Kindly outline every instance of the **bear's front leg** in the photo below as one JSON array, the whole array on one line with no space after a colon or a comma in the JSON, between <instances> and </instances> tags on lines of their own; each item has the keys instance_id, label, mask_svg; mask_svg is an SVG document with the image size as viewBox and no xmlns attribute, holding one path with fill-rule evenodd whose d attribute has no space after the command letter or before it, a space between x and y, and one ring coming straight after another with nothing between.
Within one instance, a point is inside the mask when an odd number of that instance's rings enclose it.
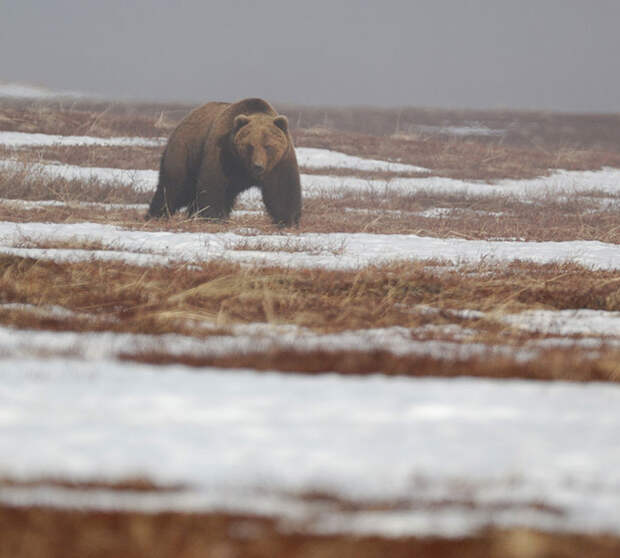
<instances>
[{"instance_id":1,"label":"bear's front leg","mask_svg":"<svg viewBox=\"0 0 620 558\"><path fill-rule=\"evenodd\" d=\"M230 216L235 197L231 195L231 187L230 182L220 169L206 163L201 170L196 187L196 195L194 203L190 205L190 213L205 219L224 220Z\"/></svg>"},{"instance_id":2,"label":"bear's front leg","mask_svg":"<svg viewBox=\"0 0 620 558\"><path fill-rule=\"evenodd\" d=\"M302 208L301 189L299 174L296 168L285 164L279 166L263 180L261 188L263 201L267 211L274 223L280 227L285 227L298 226Z\"/></svg>"}]
</instances>

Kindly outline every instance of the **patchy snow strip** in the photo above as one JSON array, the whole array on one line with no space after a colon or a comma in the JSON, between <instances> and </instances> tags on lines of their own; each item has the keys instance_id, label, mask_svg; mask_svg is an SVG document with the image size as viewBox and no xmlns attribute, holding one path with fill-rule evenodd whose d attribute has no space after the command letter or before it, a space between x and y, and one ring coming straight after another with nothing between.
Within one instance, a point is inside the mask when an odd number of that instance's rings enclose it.
<instances>
[{"instance_id":1,"label":"patchy snow strip","mask_svg":"<svg viewBox=\"0 0 620 558\"><path fill-rule=\"evenodd\" d=\"M0 501L18 504L77 505L142 509L215 509L246 510L302 519L305 508L316 529L388 534L463 534L487 525L523 525L550 530L620 533L616 512L620 507L620 470L609 465L620 462L617 434L620 427L620 386L605 384L581 384L461 379L350 378L331 376L310 377L230 370L193 372L176 365L154 372L149 367L125 363L48 360L4 360L0 369L0 475L21 479L52 478L116 480L143 474L158 483L190 485L189 491L150 495L99 491L85 495L58 490L0 488ZM317 490L359 502L411 502L396 511L349 514L326 508L317 518L304 502L281 496Z\"/></svg>"},{"instance_id":2,"label":"patchy snow strip","mask_svg":"<svg viewBox=\"0 0 620 558\"><path fill-rule=\"evenodd\" d=\"M68 249L22 248L0 247L0 253L25 258L30 258L40 260L52 260L58 262L74 263L84 261L99 261L122 262L130 265L143 266L151 266L158 265L165 266L174 264L180 261L176 258L145 253L147 254L116 250Z\"/></svg>"},{"instance_id":3,"label":"patchy snow strip","mask_svg":"<svg viewBox=\"0 0 620 558\"><path fill-rule=\"evenodd\" d=\"M0 310L15 311L29 313L44 317L63 319L79 316L77 313L58 305L49 305L37 306L32 304L20 303L2 303L0 306Z\"/></svg>"},{"instance_id":4,"label":"patchy snow strip","mask_svg":"<svg viewBox=\"0 0 620 558\"><path fill-rule=\"evenodd\" d=\"M52 178L61 178L67 180L97 181L119 186L127 186L139 191L150 191L155 190L158 179L158 171L152 170L132 170L113 168L91 167L84 167L76 165L66 165L47 163L31 163L25 164L19 161L11 160L0 160L0 171L26 172L35 177L43 175Z\"/></svg>"},{"instance_id":5,"label":"patchy snow strip","mask_svg":"<svg viewBox=\"0 0 620 558\"><path fill-rule=\"evenodd\" d=\"M94 223L77 223L73 224L0 222L0 252L5 253L19 253L25 256L33 248L33 256L54 259L62 256L56 250L35 248L37 243L44 243L47 247L55 242L68 243L98 242L106 249L122 254L127 253L140 255L143 262L148 265L150 256L154 263L175 262L197 263L222 258L233 261L297 267L320 267L334 269L352 269L370 265L379 265L397 261L438 259L456 264L470 264L485 261L503 262L521 260L539 263L570 262L597 269L620 269L620 245L591 241L537 242L468 240L457 238L437 238L398 234L390 235L363 233L319 233L256 235L251 238L262 250L235 250L234 246L247 244L247 236L231 233L181 233L165 231L152 232L123 229L119 227ZM87 250L84 256L75 251L75 260L98 258L101 252ZM291 242L299 245L299 251L290 251Z\"/></svg>"},{"instance_id":6,"label":"patchy snow strip","mask_svg":"<svg viewBox=\"0 0 620 558\"><path fill-rule=\"evenodd\" d=\"M166 144L168 138L122 137L113 137L105 138L93 136L79 136L7 131L0 131L0 145L12 147L57 146L135 146L160 147ZM412 173L430 172L428 168L412 165L389 161L364 158L326 149L297 147L296 152L299 166L314 169L327 168L352 169L364 171L408 172Z\"/></svg>"},{"instance_id":7,"label":"patchy snow strip","mask_svg":"<svg viewBox=\"0 0 620 558\"><path fill-rule=\"evenodd\" d=\"M606 168L596 171L572 171L560 170L554 171L548 176L520 180L512 179L500 180L493 183L470 181L434 176L419 178L393 178L388 180L366 179L354 177L340 177L317 175L302 175L302 183L305 195L337 194L339 192L356 191L388 194L415 195L417 192L460 195L470 197L512 197L522 200L532 200L543 199L550 196L572 196L593 192L603 192L616 196L620 195L620 169Z\"/></svg>"},{"instance_id":8,"label":"patchy snow strip","mask_svg":"<svg viewBox=\"0 0 620 558\"><path fill-rule=\"evenodd\" d=\"M368 352L383 350L399 356L413 355L430 357L441 360L463 361L475 357L511 356L523 361L537 356L536 348L524 350L507 346L441 341L420 341L412 338L412 333L408 328L396 327L348 331L331 334L318 334L303 329L287 327L272 327L261 324L251 324L232 327L229 335L215 334L202 339L175 334L152 335L108 332L91 333L26 330L14 329L0 326L0 354L4 357L31 358L40 354L62 356L69 354L74 357L89 360L113 359L123 355L162 353L178 356L188 356L202 358L285 350L307 352L318 350L330 352L337 351L355 351ZM214 327L206 322L202 328L206 331Z\"/></svg>"},{"instance_id":9,"label":"patchy snow strip","mask_svg":"<svg viewBox=\"0 0 620 558\"><path fill-rule=\"evenodd\" d=\"M418 192L460 195L468 197L513 197L523 200L535 200L550 197L583 195L594 191L607 193L612 196L620 196L620 169L606 168L596 171L555 171L548 176L522 180L502 180L492 184L433 176L422 178L365 179L349 176L301 175L304 197L315 197L327 195L342 195L349 191L367 192L385 194L414 195ZM0 160L0 170L27 171L34 174L81 180L95 180L133 188L139 191L153 191L157 186L158 170L131 170L111 168L86 167L45 163L31 163L26 165L15 160ZM260 199L259 192L255 189L242 194L242 198Z\"/></svg>"},{"instance_id":10,"label":"patchy snow strip","mask_svg":"<svg viewBox=\"0 0 620 558\"><path fill-rule=\"evenodd\" d=\"M0 306L0 311L16 312L22 314L30 314L42 318L77 321L93 323L111 323L116 320L107 316L101 316L86 312L78 312L56 305L36 305L24 303L2 303ZM2 348L2 343L0 340L0 353L6 355L9 353ZM49 354L51 352L45 348L41 350ZM19 335L13 336L17 342Z\"/></svg>"},{"instance_id":11,"label":"patchy snow strip","mask_svg":"<svg viewBox=\"0 0 620 558\"><path fill-rule=\"evenodd\" d=\"M508 315L501 318L505 322L516 328L548 334L555 335L620 336L620 312L609 312L598 310L580 309L558 311L546 310L531 310L516 314Z\"/></svg>"},{"instance_id":12,"label":"patchy snow strip","mask_svg":"<svg viewBox=\"0 0 620 558\"><path fill-rule=\"evenodd\" d=\"M395 162L363 158L325 149L301 147L297 147L296 153L299 166L313 169L324 168L336 168L353 169L361 171L377 171L423 173L431 172L428 168Z\"/></svg>"},{"instance_id":13,"label":"patchy snow strip","mask_svg":"<svg viewBox=\"0 0 620 558\"><path fill-rule=\"evenodd\" d=\"M151 147L158 147L165 144L167 138L124 137L112 137L106 138L91 136L72 136L37 133L30 133L6 131L0 131L0 145L12 147L47 146L117 146L126 147L130 146Z\"/></svg>"},{"instance_id":14,"label":"patchy snow strip","mask_svg":"<svg viewBox=\"0 0 620 558\"><path fill-rule=\"evenodd\" d=\"M67 201L53 200L27 200L0 198L0 205L17 209L29 210L38 209L49 207L65 207L72 208L76 207L87 208L97 208L105 210L146 210L149 204L124 204L97 202Z\"/></svg>"},{"instance_id":15,"label":"patchy snow strip","mask_svg":"<svg viewBox=\"0 0 620 558\"><path fill-rule=\"evenodd\" d=\"M491 128L475 121L469 124L460 126L444 126L422 125L415 126L415 131L425 132L433 134L439 134L461 136L501 136L506 133L506 129Z\"/></svg>"}]
</instances>

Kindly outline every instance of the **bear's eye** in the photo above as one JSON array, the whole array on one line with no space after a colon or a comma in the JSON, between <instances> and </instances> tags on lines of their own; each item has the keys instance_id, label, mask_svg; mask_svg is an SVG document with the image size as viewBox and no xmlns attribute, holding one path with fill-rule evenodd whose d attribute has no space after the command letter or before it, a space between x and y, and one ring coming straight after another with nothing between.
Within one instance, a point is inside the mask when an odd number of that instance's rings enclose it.
<instances>
[{"instance_id":1,"label":"bear's eye","mask_svg":"<svg viewBox=\"0 0 620 558\"><path fill-rule=\"evenodd\" d=\"M249 157L250 156L251 156L254 150L254 146L250 144L246 146L246 151Z\"/></svg>"}]
</instances>

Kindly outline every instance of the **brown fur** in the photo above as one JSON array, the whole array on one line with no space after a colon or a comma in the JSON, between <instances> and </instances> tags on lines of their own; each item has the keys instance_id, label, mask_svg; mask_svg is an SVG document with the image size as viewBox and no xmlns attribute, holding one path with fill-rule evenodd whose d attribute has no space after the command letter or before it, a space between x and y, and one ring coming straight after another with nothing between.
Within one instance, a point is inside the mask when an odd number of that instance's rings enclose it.
<instances>
[{"instance_id":1,"label":"brown fur","mask_svg":"<svg viewBox=\"0 0 620 558\"><path fill-rule=\"evenodd\" d=\"M176 128L171 135L161 160L158 186L146 217L158 217L172 214L182 207L187 206L188 212L209 219L227 219L239 193L253 186L260 187L266 209L273 221L280 226L298 225L301 211L301 188L295 152L286 117L279 114L263 99L246 99L233 104L212 102L195 109Z\"/></svg>"}]
</instances>

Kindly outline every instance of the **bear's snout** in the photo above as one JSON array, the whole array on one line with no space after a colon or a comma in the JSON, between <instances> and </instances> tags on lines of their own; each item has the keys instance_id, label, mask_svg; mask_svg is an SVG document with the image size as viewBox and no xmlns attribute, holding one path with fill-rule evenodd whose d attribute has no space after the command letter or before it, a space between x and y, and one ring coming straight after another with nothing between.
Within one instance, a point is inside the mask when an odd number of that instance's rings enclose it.
<instances>
[{"instance_id":1,"label":"bear's snout","mask_svg":"<svg viewBox=\"0 0 620 558\"><path fill-rule=\"evenodd\" d=\"M257 176L259 176L263 174L265 170L265 165L259 162L254 162L252 165L252 172Z\"/></svg>"}]
</instances>

